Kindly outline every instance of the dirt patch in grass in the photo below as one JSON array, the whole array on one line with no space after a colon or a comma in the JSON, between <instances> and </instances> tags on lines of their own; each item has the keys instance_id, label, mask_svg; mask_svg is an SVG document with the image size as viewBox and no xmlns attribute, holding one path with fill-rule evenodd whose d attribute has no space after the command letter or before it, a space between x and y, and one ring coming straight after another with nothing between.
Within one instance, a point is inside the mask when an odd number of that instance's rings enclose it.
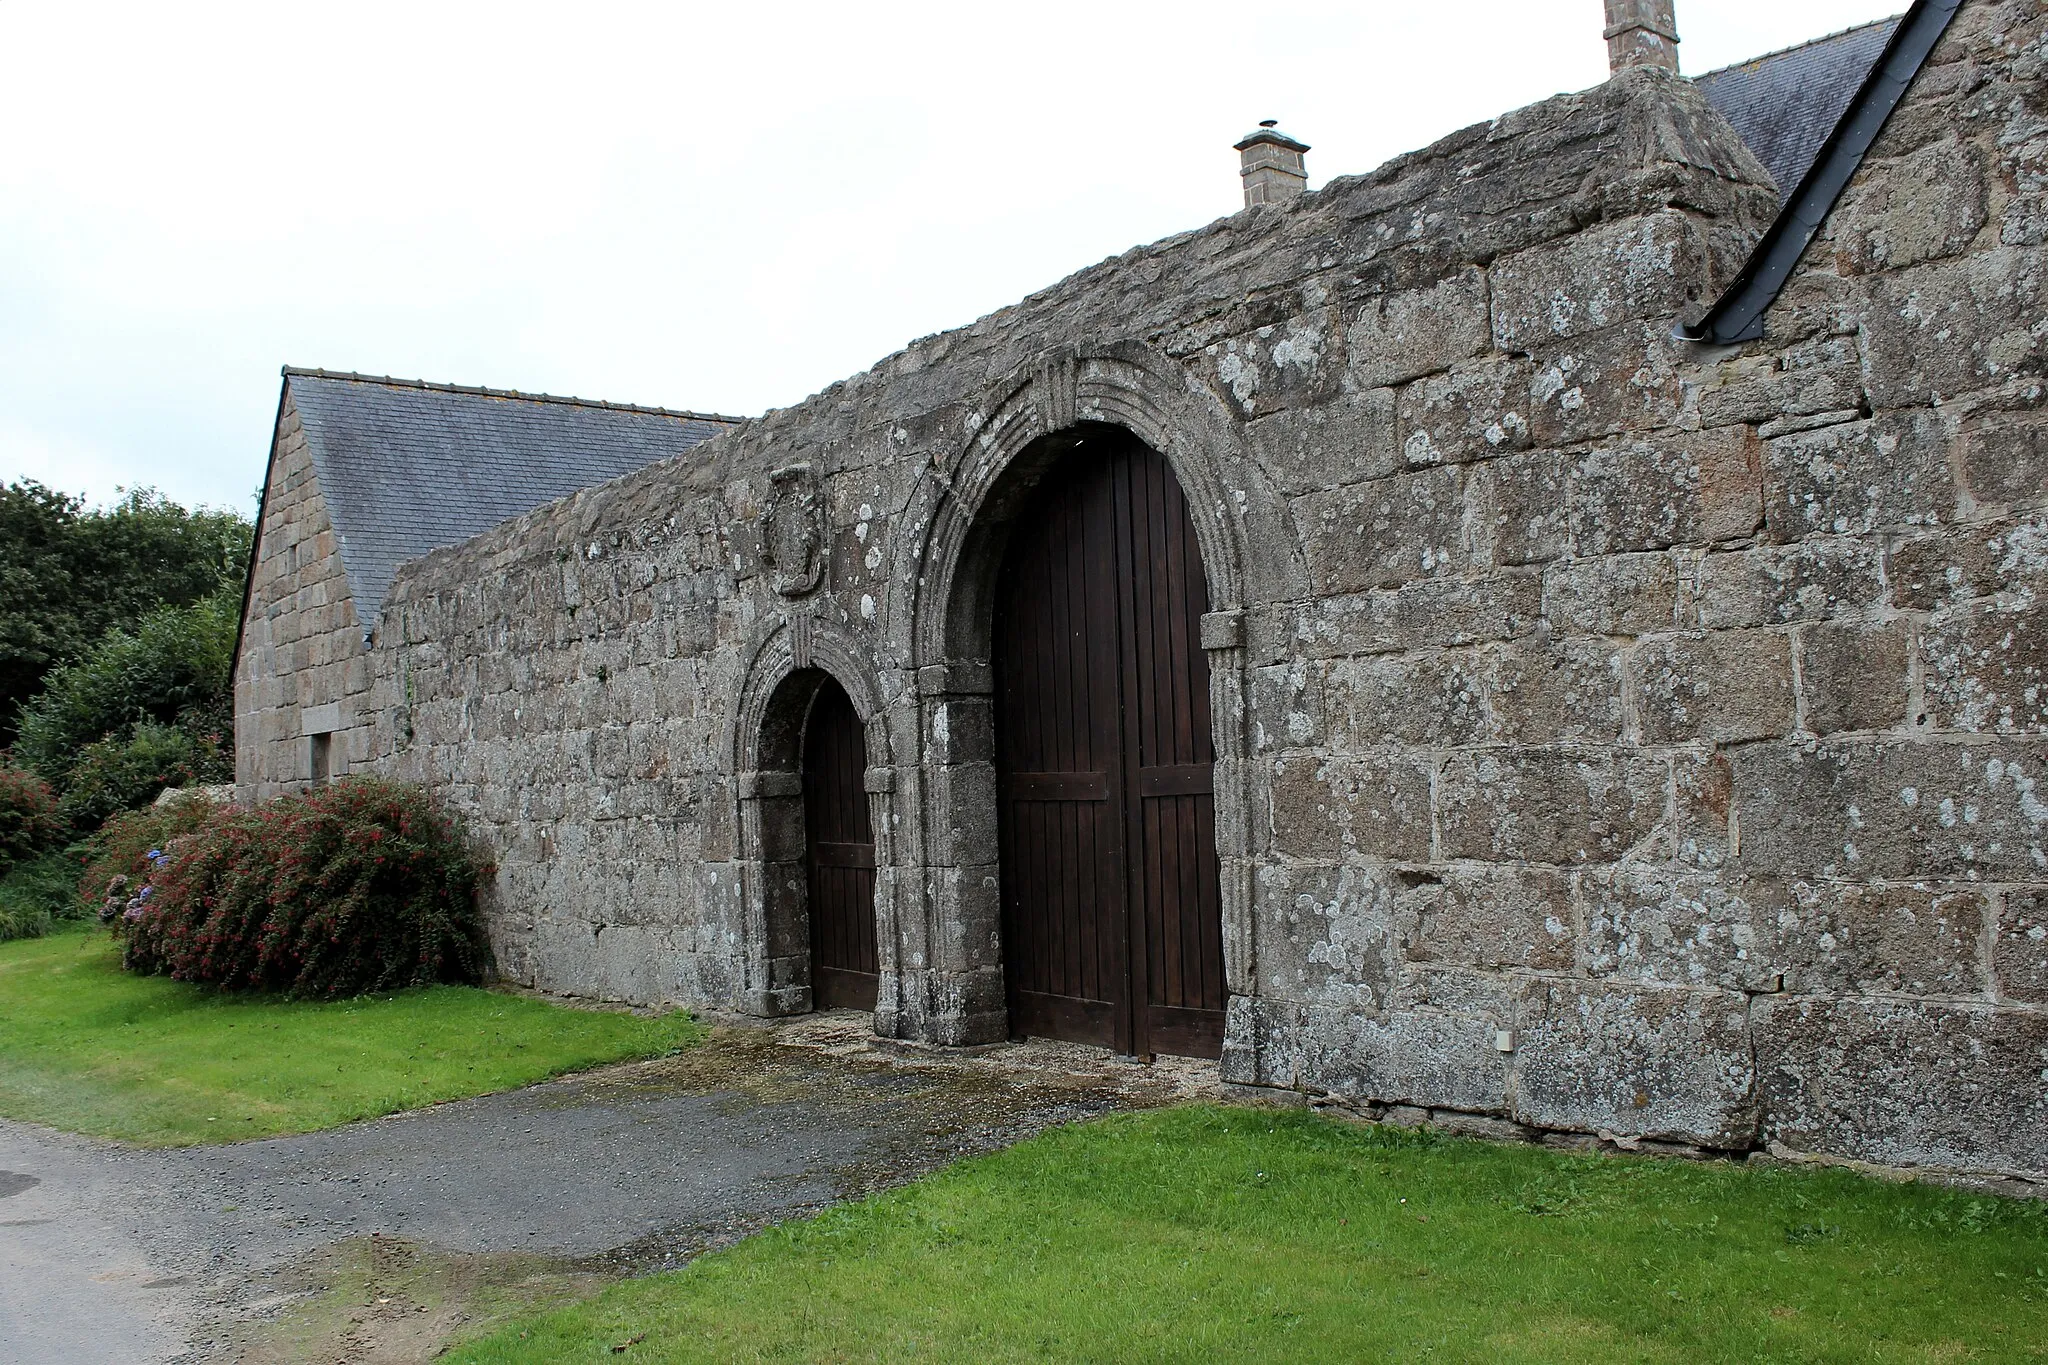
<instances>
[{"instance_id":1,"label":"dirt patch in grass","mask_svg":"<svg viewBox=\"0 0 2048 1365\"><path fill-rule=\"evenodd\" d=\"M514 1253L467 1256L448 1254L405 1239L373 1236L343 1241L313 1254L278 1276L279 1296L290 1301L270 1321L242 1326L229 1333L229 1350L235 1360L250 1365L406 1365L433 1358L450 1343L485 1333L520 1315L560 1306L594 1295L614 1277L561 1259Z\"/></svg>"}]
</instances>

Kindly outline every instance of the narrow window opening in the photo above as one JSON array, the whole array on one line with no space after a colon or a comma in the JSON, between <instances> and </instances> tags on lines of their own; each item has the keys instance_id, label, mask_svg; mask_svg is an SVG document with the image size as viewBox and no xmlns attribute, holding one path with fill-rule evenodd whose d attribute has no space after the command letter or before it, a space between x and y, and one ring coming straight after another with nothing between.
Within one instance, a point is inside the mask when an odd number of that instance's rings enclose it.
<instances>
[{"instance_id":1,"label":"narrow window opening","mask_svg":"<svg viewBox=\"0 0 2048 1365\"><path fill-rule=\"evenodd\" d=\"M324 785L329 779L331 772L332 736L329 732L310 736L310 761L311 781L314 786Z\"/></svg>"}]
</instances>

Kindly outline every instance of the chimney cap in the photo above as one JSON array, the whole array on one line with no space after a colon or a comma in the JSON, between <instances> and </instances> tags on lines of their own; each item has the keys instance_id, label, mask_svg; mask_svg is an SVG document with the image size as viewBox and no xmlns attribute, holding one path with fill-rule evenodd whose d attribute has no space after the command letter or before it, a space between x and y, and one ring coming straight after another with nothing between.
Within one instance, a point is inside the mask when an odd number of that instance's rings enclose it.
<instances>
[{"instance_id":1,"label":"chimney cap","mask_svg":"<svg viewBox=\"0 0 2048 1365\"><path fill-rule=\"evenodd\" d=\"M1278 130L1276 119L1261 120L1259 127L1233 146L1234 150L1243 151L1255 145L1267 144L1302 153L1312 150L1309 145L1301 142Z\"/></svg>"}]
</instances>

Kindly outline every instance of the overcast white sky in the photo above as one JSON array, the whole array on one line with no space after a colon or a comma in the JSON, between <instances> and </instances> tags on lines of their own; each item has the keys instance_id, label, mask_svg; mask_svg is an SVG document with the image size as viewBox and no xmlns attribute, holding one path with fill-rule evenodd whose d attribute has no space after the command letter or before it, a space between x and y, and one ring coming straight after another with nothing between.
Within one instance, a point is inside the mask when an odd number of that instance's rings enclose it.
<instances>
[{"instance_id":1,"label":"overcast white sky","mask_svg":"<svg viewBox=\"0 0 2048 1365\"><path fill-rule=\"evenodd\" d=\"M121 485L151 484L182 500L253 508L283 362L749 415L792 403L923 335L962 324L1094 261L1234 211L1241 199L1232 142L1267 116L1310 144L1311 184L1366 169L1464 125L1606 77L1600 0L1308 0L1257 6L1213 0L1029 0L1025 3L687 3L353 0L348 4L0 0L0 479L26 475L104 501ZM1677 0L1686 70L1693 74L1904 8L1904 0Z\"/></svg>"}]
</instances>

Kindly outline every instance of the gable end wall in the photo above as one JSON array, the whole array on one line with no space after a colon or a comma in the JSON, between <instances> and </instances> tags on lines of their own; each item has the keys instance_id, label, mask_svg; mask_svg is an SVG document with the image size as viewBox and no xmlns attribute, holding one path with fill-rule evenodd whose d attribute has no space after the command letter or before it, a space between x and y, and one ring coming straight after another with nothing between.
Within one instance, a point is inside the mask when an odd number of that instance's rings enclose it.
<instances>
[{"instance_id":1,"label":"gable end wall","mask_svg":"<svg viewBox=\"0 0 2048 1365\"><path fill-rule=\"evenodd\" d=\"M375 679L312 457L287 389L276 429L235 676L237 793L245 800L263 800L305 787L311 777L311 734L331 733L331 775L342 775L368 758L373 737L372 718L382 707L370 695Z\"/></svg>"}]
</instances>

